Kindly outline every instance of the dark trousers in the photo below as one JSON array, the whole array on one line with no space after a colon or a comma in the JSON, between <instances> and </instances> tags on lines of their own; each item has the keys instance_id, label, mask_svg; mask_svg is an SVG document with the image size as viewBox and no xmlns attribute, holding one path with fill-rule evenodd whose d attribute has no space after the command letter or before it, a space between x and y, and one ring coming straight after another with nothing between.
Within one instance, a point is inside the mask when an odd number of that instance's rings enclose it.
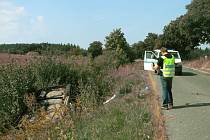
<instances>
[{"instance_id":1,"label":"dark trousers","mask_svg":"<svg viewBox=\"0 0 210 140\"><path fill-rule=\"evenodd\" d=\"M162 96L163 106L167 106L168 104L173 105L173 101L172 90L171 92L172 88L172 79L174 78L170 77L166 77L160 76L161 83L162 87Z\"/></svg>"}]
</instances>

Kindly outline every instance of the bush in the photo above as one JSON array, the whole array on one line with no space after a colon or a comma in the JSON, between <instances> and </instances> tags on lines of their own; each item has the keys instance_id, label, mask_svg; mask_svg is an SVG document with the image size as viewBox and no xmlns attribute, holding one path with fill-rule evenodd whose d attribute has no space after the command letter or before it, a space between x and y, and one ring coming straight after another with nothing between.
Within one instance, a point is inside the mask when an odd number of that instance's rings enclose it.
<instances>
[{"instance_id":1,"label":"bush","mask_svg":"<svg viewBox=\"0 0 210 140\"><path fill-rule=\"evenodd\" d=\"M69 85L69 93L71 101L77 101L74 99L86 96L86 101L92 99L91 104L95 106L101 103L104 99L105 95L107 95L111 89L110 78L105 76L105 72L101 69L93 65L90 67L76 67L69 64L65 64L51 59L45 59L32 64L25 66L9 65L0 67L0 73L1 71L0 80L0 97L0 118L1 116L0 125L0 132L4 132L8 128L15 123L17 123L22 114L26 110L26 106L24 102L24 94L32 92L36 92L42 89L45 89L54 86L58 86L62 85L64 86ZM85 102L82 103L85 105Z\"/></svg>"},{"instance_id":2,"label":"bush","mask_svg":"<svg viewBox=\"0 0 210 140\"><path fill-rule=\"evenodd\" d=\"M180 52L181 58L187 60L191 60L196 59L202 57L204 57L206 54L206 56L210 56L210 50L207 48L204 50L200 48L201 49L196 48L193 50L189 50L184 52Z\"/></svg>"},{"instance_id":3,"label":"bush","mask_svg":"<svg viewBox=\"0 0 210 140\"><path fill-rule=\"evenodd\" d=\"M125 52L125 51L121 49L117 49L116 51L117 63L117 67L118 69L121 65L128 64L130 62L129 58Z\"/></svg>"},{"instance_id":4,"label":"bush","mask_svg":"<svg viewBox=\"0 0 210 140\"><path fill-rule=\"evenodd\" d=\"M103 44L99 41L95 41L91 43L89 49L88 47L88 51L93 59L98 56L102 54L102 46Z\"/></svg>"},{"instance_id":5,"label":"bush","mask_svg":"<svg viewBox=\"0 0 210 140\"><path fill-rule=\"evenodd\" d=\"M24 103L24 93L25 93L30 90L33 89L34 78L30 70L29 69L25 69L15 65L6 65L8 66L4 66L0 67L0 73L1 71L0 80L0 90L1 88L0 97L1 95L0 102L0 107L1 105L0 112L0 118L1 116L0 122L1 126L0 127L0 132L4 131L5 129L9 128L10 125L17 123L19 119L21 114L23 113L26 108L26 107Z\"/></svg>"}]
</instances>

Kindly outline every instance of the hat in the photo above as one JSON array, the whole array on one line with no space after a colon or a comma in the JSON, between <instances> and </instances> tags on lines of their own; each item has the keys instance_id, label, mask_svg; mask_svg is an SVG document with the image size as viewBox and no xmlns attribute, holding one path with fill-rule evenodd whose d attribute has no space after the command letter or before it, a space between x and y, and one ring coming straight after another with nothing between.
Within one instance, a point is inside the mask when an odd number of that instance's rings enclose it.
<instances>
[{"instance_id":1,"label":"hat","mask_svg":"<svg viewBox=\"0 0 210 140\"><path fill-rule=\"evenodd\" d=\"M159 50L163 53L166 52L167 52L167 48L163 47Z\"/></svg>"}]
</instances>

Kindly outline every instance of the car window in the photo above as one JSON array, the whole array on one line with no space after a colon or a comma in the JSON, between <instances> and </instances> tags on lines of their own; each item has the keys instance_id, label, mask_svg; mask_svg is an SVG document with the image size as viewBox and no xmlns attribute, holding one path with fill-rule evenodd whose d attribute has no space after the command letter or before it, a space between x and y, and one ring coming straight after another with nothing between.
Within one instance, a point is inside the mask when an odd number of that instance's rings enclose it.
<instances>
[{"instance_id":1,"label":"car window","mask_svg":"<svg viewBox=\"0 0 210 140\"><path fill-rule=\"evenodd\" d=\"M151 52L146 52L146 59L155 59L155 55Z\"/></svg>"},{"instance_id":2,"label":"car window","mask_svg":"<svg viewBox=\"0 0 210 140\"><path fill-rule=\"evenodd\" d=\"M154 52L157 57L158 55L158 53L160 53L156 51Z\"/></svg>"},{"instance_id":3,"label":"car window","mask_svg":"<svg viewBox=\"0 0 210 140\"><path fill-rule=\"evenodd\" d=\"M176 59L180 59L180 57L178 53L179 52L170 52L174 57Z\"/></svg>"},{"instance_id":4,"label":"car window","mask_svg":"<svg viewBox=\"0 0 210 140\"><path fill-rule=\"evenodd\" d=\"M146 58L149 59L151 59L152 55L152 53L151 52L147 52Z\"/></svg>"}]
</instances>

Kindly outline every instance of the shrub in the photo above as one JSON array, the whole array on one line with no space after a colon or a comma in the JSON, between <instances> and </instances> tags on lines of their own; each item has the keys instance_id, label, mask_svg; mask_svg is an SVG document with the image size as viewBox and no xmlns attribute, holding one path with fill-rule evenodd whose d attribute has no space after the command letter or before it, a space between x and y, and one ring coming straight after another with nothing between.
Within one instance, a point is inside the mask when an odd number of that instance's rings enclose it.
<instances>
[{"instance_id":1,"label":"shrub","mask_svg":"<svg viewBox=\"0 0 210 140\"><path fill-rule=\"evenodd\" d=\"M55 60L51 59L44 59L37 62L29 65L23 66L12 65L2 66L0 68L1 75L0 76L0 89L1 87L0 96L1 96L0 101L0 118L1 116L0 125L0 132L3 132L12 125L17 122L26 109L26 106L24 102L24 94L32 92L36 92L42 89L45 89L54 86L58 86L62 85L64 86L69 85L69 93L71 101L77 101L74 99L85 97L82 95L86 95L86 101L92 99L91 101L92 107L102 103L105 97L109 92L111 88L111 82L110 78L106 76L104 71L98 67L93 65L90 67L76 67L72 65L59 62Z\"/></svg>"},{"instance_id":2,"label":"shrub","mask_svg":"<svg viewBox=\"0 0 210 140\"><path fill-rule=\"evenodd\" d=\"M1 71L0 80L0 90L1 88L0 97L1 95L0 102L0 107L1 105L0 112L0 118L1 116L0 122L1 126L0 127L0 132L3 131L11 125L17 123L19 119L21 114L23 113L26 108L26 107L23 100L24 98L24 93L25 93L30 90L33 89L34 78L30 70L29 69L25 69L15 65L9 65L1 67L0 68L0 73Z\"/></svg>"},{"instance_id":3,"label":"shrub","mask_svg":"<svg viewBox=\"0 0 210 140\"><path fill-rule=\"evenodd\" d=\"M98 56L102 54L102 46L103 44L99 41L95 41L91 43L89 49L88 47L88 51L93 59Z\"/></svg>"}]
</instances>

